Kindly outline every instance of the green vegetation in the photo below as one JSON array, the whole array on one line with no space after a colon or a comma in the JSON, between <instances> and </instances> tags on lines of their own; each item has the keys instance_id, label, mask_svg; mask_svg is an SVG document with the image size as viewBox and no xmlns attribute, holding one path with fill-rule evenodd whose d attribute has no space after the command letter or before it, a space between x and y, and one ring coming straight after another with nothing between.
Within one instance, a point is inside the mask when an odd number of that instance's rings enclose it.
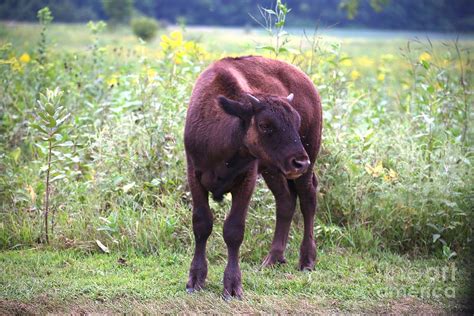
<instances>
[{"instance_id":1,"label":"green vegetation","mask_svg":"<svg viewBox=\"0 0 474 316\"><path fill-rule=\"evenodd\" d=\"M105 13L108 19L109 24L113 26L123 23L128 23L132 15L133 4L133 0L102 0L102 5Z\"/></svg>"},{"instance_id":2,"label":"green vegetation","mask_svg":"<svg viewBox=\"0 0 474 316\"><path fill-rule=\"evenodd\" d=\"M432 42L393 40L344 40L307 35L302 38L285 34L284 49L262 33L215 29L162 30L158 41L140 42L129 29L119 28L110 34L102 22L85 25L48 24L42 20L43 30L32 24L2 25L0 36L0 256L0 303L38 301L44 295L52 299L45 311L60 309L58 301L102 302L111 310L134 308L133 302L145 303L136 308L208 310L216 306L222 311L233 311L338 310L382 309L408 297L406 289L413 287L413 307L425 302L429 308L456 307L449 295L425 297L420 288L456 288L456 293L462 293L463 282L433 281L424 277L411 278L407 271L420 275L427 269L457 265L462 272L467 246L472 239L474 200L472 81L471 41ZM286 60L304 70L320 90L324 113L323 149L316 165L320 186L318 215L315 231L321 257L315 272L305 274L294 270L302 228L301 214L296 214L289 239L289 265L270 270L256 271L268 251L274 224L274 201L264 183L260 180L250 206L245 239L241 249L246 300L228 305L217 300L225 255L221 224L230 205L228 195L222 204L212 203L216 223L208 248L211 279L209 289L196 298L183 294L192 246L191 205L185 177L185 160L182 138L184 118L193 83L209 63L226 55L264 54ZM377 292L402 289L395 297L379 297ZM269 43L273 49L257 49L255 43ZM38 251L23 250L33 247L46 248ZM271 307L278 299L280 310Z\"/></svg>"},{"instance_id":3,"label":"green vegetation","mask_svg":"<svg viewBox=\"0 0 474 316\"><path fill-rule=\"evenodd\" d=\"M231 41L226 31L200 43L198 32L162 34L160 41L144 45L128 33L119 33L124 39L121 43L117 33L103 34L103 25L90 24L89 29L76 27L75 31L84 42L55 48L50 33L59 34L52 26L44 35L30 34L29 47L11 46L6 42L18 40L30 26L8 28L2 50L2 152L2 226L0 232L0 246L4 248L33 245L44 236L43 222L49 155L48 137L53 137L58 147L51 150L54 182L49 206L55 213L55 235L52 242L60 246L66 242L78 247L98 239L112 249L136 248L145 253L154 253L163 243L171 247L191 244L190 213L190 198L186 188L182 133L187 101L196 77L211 61L233 52L274 54L273 50L256 50L244 43L234 43L227 52L209 48L214 39L223 44ZM324 143L316 171L320 179L320 206L316 236L322 244L350 247L361 250L377 249L451 257L462 252L472 233L472 197L473 176L472 161L472 95L469 91L472 74L467 53L471 42L457 42L446 46L439 43L412 43L402 48L402 54L377 51L378 43L343 43L317 37L303 39L304 46L295 46L300 39L289 36L288 52L281 52L279 56L300 67L313 79L322 96L325 115ZM268 234L274 219L274 202L264 185L260 184L253 200L249 228L253 230L247 249L263 249L252 254L261 259L269 241ZM59 105L63 114L50 114L36 102L56 89L64 92ZM70 116L59 135L41 135L54 127L66 113ZM218 224L222 219L227 204L215 206ZM266 35L249 35L248 42L266 42ZM297 240L300 222L297 216L293 236ZM35 48L37 42L47 46L41 54ZM365 53L364 47L370 47L372 56Z\"/></svg>"},{"instance_id":4,"label":"green vegetation","mask_svg":"<svg viewBox=\"0 0 474 316\"><path fill-rule=\"evenodd\" d=\"M289 22L290 26L300 26L313 27L317 25L324 27L338 27L392 29L455 32L474 32L474 22L471 0L421 0L417 1L409 0L286 0L284 1L292 11L291 18ZM248 14L258 15L258 6L269 7L275 4L276 0L261 0L257 1L245 0L224 1L218 0L159 0L134 0L134 8L139 12L157 19L179 24L180 20L186 20L189 25L222 25L231 26L258 25L249 19ZM111 18L122 10L129 12L126 16L130 17L131 0L105 1L113 5L115 10L112 17L102 4L103 1L91 0L3 0L0 4L0 20L35 21L37 11L45 6L49 7L58 21L67 22L86 22L90 20L95 20Z\"/></svg>"},{"instance_id":5,"label":"green vegetation","mask_svg":"<svg viewBox=\"0 0 474 316\"><path fill-rule=\"evenodd\" d=\"M135 35L143 40L148 41L154 38L157 32L159 25L157 21L151 18L143 17L139 17L131 20L131 26L133 31Z\"/></svg>"},{"instance_id":6,"label":"green vegetation","mask_svg":"<svg viewBox=\"0 0 474 316\"><path fill-rule=\"evenodd\" d=\"M359 0L342 0L339 5L340 8L346 10L349 18L354 19L357 15L361 5L361 1ZM388 5L390 1L391 0L370 0L369 4L376 12L380 12L384 6Z\"/></svg>"}]
</instances>

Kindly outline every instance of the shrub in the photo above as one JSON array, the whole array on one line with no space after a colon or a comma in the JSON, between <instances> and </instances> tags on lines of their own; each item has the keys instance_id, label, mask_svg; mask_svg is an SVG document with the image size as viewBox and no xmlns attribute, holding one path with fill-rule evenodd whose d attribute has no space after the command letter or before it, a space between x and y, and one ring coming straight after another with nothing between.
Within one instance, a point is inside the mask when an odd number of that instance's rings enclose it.
<instances>
[{"instance_id":1,"label":"shrub","mask_svg":"<svg viewBox=\"0 0 474 316\"><path fill-rule=\"evenodd\" d=\"M158 22L155 19L146 17L138 17L140 18L136 18L132 19L131 23L132 29L135 35L140 38L146 41L153 39L155 36L159 26Z\"/></svg>"},{"instance_id":2,"label":"shrub","mask_svg":"<svg viewBox=\"0 0 474 316\"><path fill-rule=\"evenodd\" d=\"M133 0L102 0L103 8L105 12L109 19L109 24L114 25L129 22L132 12L133 8Z\"/></svg>"}]
</instances>

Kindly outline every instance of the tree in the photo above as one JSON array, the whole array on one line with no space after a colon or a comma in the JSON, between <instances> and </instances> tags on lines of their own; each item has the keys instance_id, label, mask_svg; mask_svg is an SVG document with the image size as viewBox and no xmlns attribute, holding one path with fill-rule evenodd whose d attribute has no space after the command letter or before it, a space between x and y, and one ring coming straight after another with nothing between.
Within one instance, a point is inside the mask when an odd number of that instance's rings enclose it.
<instances>
[{"instance_id":1,"label":"tree","mask_svg":"<svg viewBox=\"0 0 474 316\"><path fill-rule=\"evenodd\" d=\"M124 24L128 23L131 17L133 8L133 0L102 0L102 4L105 12L109 19L109 24L111 25Z\"/></svg>"},{"instance_id":2,"label":"tree","mask_svg":"<svg viewBox=\"0 0 474 316\"><path fill-rule=\"evenodd\" d=\"M339 6L342 9L347 11L347 15L349 19L354 19L357 14L359 10L361 0L341 0ZM388 4L390 0L370 0L370 5L374 11L379 12L383 9L382 8Z\"/></svg>"}]
</instances>

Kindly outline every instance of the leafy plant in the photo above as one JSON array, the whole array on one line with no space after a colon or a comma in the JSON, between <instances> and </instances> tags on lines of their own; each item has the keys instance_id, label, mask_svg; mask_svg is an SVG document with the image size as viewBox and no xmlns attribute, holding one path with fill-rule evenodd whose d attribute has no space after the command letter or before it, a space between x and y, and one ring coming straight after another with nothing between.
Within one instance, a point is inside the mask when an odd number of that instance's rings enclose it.
<instances>
[{"instance_id":1,"label":"leafy plant","mask_svg":"<svg viewBox=\"0 0 474 316\"><path fill-rule=\"evenodd\" d=\"M58 161L63 160L62 154L54 149L62 147L69 147L74 146L72 142L66 140L67 136L63 134L66 126L65 124L70 115L61 103L62 92L57 88L54 90L47 90L45 94L40 94L40 98L37 102L37 107L35 112L36 122L29 125L36 131L36 137L47 144L37 143L36 145L39 149L41 153L45 158L45 162L41 170L45 175L45 195L43 207L44 225L44 236L46 243L49 243L49 220L51 193L51 187L53 183L66 177L65 172L60 169L54 168ZM51 218L51 232L54 233L54 212Z\"/></svg>"},{"instance_id":2,"label":"leafy plant","mask_svg":"<svg viewBox=\"0 0 474 316\"><path fill-rule=\"evenodd\" d=\"M289 42L289 35L284 29L286 21L287 14L291 11L281 0L277 0L273 9L271 8L266 8L259 6L258 7L261 17L264 20L262 21L250 15L259 25L267 31L271 38L271 45L262 45L257 47L257 48L271 51L276 58L282 53L288 52L288 49L286 47Z\"/></svg>"},{"instance_id":3,"label":"leafy plant","mask_svg":"<svg viewBox=\"0 0 474 316\"><path fill-rule=\"evenodd\" d=\"M100 54L99 35L105 29L107 25L105 22L101 21L97 22L89 21L87 25L94 37L94 40L92 46L92 53L94 65L98 63L100 58L101 58Z\"/></svg>"},{"instance_id":4,"label":"leafy plant","mask_svg":"<svg viewBox=\"0 0 474 316\"><path fill-rule=\"evenodd\" d=\"M40 23L42 27L40 35L40 40L38 44L38 60L40 64L44 64L46 61L47 38L46 35L47 29L49 25L53 20L53 17L48 7L45 7L38 11L37 15L39 22Z\"/></svg>"}]
</instances>

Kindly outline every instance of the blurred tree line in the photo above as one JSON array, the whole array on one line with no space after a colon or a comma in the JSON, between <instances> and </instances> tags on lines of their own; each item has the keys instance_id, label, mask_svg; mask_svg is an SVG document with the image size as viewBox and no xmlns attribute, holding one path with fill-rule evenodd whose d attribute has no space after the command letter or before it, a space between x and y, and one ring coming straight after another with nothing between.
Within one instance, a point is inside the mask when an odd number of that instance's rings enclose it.
<instances>
[{"instance_id":1,"label":"blurred tree line","mask_svg":"<svg viewBox=\"0 0 474 316\"><path fill-rule=\"evenodd\" d=\"M474 0L379 0L383 5L374 7L375 0L285 0L291 10L288 21L288 26L313 26L317 24L321 26L354 27L388 29L409 29L416 30L470 32L474 31ZM151 16L155 18L173 23L180 20L192 25L216 25L235 26L252 25L256 23L249 17L249 13L258 17L258 5L269 7L275 3L271 0L192 0L134 0L135 13ZM107 19L103 6L103 2L98 0L1 0L0 5L0 20L36 21L36 11L47 5L51 9L56 21L71 22L81 22L91 20Z\"/></svg>"}]
</instances>

